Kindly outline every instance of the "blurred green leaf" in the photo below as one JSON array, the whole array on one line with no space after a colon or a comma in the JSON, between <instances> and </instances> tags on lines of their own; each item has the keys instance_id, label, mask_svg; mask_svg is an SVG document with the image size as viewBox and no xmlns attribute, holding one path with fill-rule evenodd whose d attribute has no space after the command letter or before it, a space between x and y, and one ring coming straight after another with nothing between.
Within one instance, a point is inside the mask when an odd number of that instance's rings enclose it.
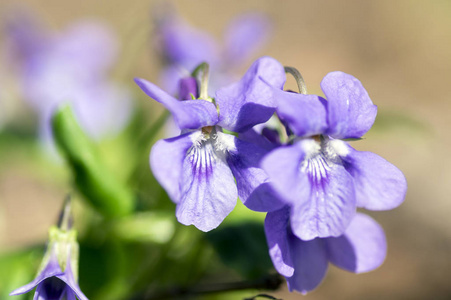
<instances>
[{"instance_id":1,"label":"blurred green leaf","mask_svg":"<svg viewBox=\"0 0 451 300\"><path fill-rule=\"evenodd\" d=\"M272 269L272 263L269 257L265 234L262 223L249 221L244 223L219 227L215 230L211 231L206 234L207 239L213 246L226 266L232 267L245 277L249 279L258 278L267 273Z\"/></svg>"},{"instance_id":2,"label":"blurred green leaf","mask_svg":"<svg viewBox=\"0 0 451 300\"><path fill-rule=\"evenodd\" d=\"M0 299L7 299L10 292L32 281L37 272L43 253L43 247L33 247L25 250L12 253L4 254L0 256ZM14 297L19 300L32 298L32 294L27 294Z\"/></svg>"},{"instance_id":3,"label":"blurred green leaf","mask_svg":"<svg viewBox=\"0 0 451 300\"><path fill-rule=\"evenodd\" d=\"M114 232L117 237L124 241L135 242L149 242L161 244L167 243L173 236L175 229L175 218L173 213L158 211L156 212L144 212L135 214L117 221L114 225Z\"/></svg>"},{"instance_id":4,"label":"blurred green leaf","mask_svg":"<svg viewBox=\"0 0 451 300\"><path fill-rule=\"evenodd\" d=\"M384 132L402 129L419 135L423 135L431 132L430 124L419 118L411 115L405 112L399 111L389 111L379 110L377 117L371 132Z\"/></svg>"},{"instance_id":5,"label":"blurred green leaf","mask_svg":"<svg viewBox=\"0 0 451 300\"><path fill-rule=\"evenodd\" d=\"M102 158L99 154L95 145L87 137L78 124L69 105L61 106L55 113L52 120L53 130L55 140L72 169L75 179L75 184L78 189L93 206L100 212L106 216L111 217L127 215L134 209L134 196L130 188L116 178L112 172L104 165Z\"/></svg>"}]
</instances>

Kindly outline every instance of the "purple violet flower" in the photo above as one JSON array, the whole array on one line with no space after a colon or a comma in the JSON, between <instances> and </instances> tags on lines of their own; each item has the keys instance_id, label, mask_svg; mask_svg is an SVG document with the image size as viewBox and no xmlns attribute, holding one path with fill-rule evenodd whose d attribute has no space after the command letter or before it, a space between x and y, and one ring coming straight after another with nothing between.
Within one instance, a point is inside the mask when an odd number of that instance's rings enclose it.
<instances>
[{"instance_id":1,"label":"purple violet flower","mask_svg":"<svg viewBox=\"0 0 451 300\"><path fill-rule=\"evenodd\" d=\"M203 99L180 101L174 98L153 84L142 79L135 80L144 92L152 98L161 103L170 111L182 132L180 136L159 141L153 146L150 157L150 164L156 178L165 189L172 201L177 204L176 215L179 222L186 225L194 225L202 231L208 231L217 227L234 208L238 197L248 206L256 210L267 209L279 209L284 203L274 204L277 200L270 192L266 183L268 179L265 173L259 167L260 160L267 151L253 144L244 141L222 130L243 132L257 124L267 121L276 110L269 87L259 77L280 90L285 81L284 68L275 60L265 56L255 62L240 81L217 91L215 100Z\"/></svg>"},{"instance_id":2,"label":"purple violet flower","mask_svg":"<svg viewBox=\"0 0 451 300\"><path fill-rule=\"evenodd\" d=\"M59 227L52 226L49 231L49 240L46 251L39 272L34 280L10 293L11 296L27 293L36 287L34 300L63 300L61 299L74 300L77 298L81 300L89 300L78 287L78 265L79 247L77 241L77 234L75 230L71 228L72 224L71 207L70 199L68 199L61 214Z\"/></svg>"},{"instance_id":3,"label":"purple violet flower","mask_svg":"<svg viewBox=\"0 0 451 300\"><path fill-rule=\"evenodd\" d=\"M306 241L299 238L292 232L290 221L291 214L288 205L282 209L268 213L265 222L265 231L269 248L270 256L277 271L285 277L290 291L296 290L304 294L316 288L321 282L326 274L329 262L342 269L356 273L361 273L374 270L382 264L385 258L387 249L385 236L382 227L370 217L364 214L357 213L354 217L344 233L340 237L318 238Z\"/></svg>"},{"instance_id":4,"label":"purple violet flower","mask_svg":"<svg viewBox=\"0 0 451 300\"><path fill-rule=\"evenodd\" d=\"M363 152L353 149L344 139L360 138L371 128L376 116L377 108L372 102L359 80L350 75L340 72L332 72L325 76L321 83L321 87L328 100L316 95L297 94L270 87L278 104L277 113L282 122L288 125L294 135L292 144L276 148L262 160L262 166L269 176L272 186L283 200L290 206L290 221L292 233L304 241L312 240L316 238L337 237L343 234L355 216L357 206L371 210L387 210L395 208L403 202L407 187L406 180L401 171L381 157L370 152Z\"/></svg>"}]
</instances>

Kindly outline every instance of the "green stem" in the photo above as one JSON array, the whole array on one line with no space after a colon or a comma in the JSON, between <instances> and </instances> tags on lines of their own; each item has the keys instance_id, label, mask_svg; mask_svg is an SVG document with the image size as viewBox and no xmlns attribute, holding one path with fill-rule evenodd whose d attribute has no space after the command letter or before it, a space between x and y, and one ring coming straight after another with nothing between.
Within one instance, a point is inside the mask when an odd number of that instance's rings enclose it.
<instances>
[{"instance_id":1,"label":"green stem","mask_svg":"<svg viewBox=\"0 0 451 300\"><path fill-rule=\"evenodd\" d=\"M307 94L307 90L305 82L301 74L297 69L293 67L285 66L284 68L285 72L291 74L295 79L298 86L299 92L301 94Z\"/></svg>"},{"instance_id":2,"label":"green stem","mask_svg":"<svg viewBox=\"0 0 451 300\"><path fill-rule=\"evenodd\" d=\"M208 92L209 72L209 67L208 63L204 62L203 62L196 67L192 73L192 76L196 78L199 76L199 72L202 72L202 76L200 82L200 93L199 98L202 99L207 100L208 98Z\"/></svg>"}]
</instances>

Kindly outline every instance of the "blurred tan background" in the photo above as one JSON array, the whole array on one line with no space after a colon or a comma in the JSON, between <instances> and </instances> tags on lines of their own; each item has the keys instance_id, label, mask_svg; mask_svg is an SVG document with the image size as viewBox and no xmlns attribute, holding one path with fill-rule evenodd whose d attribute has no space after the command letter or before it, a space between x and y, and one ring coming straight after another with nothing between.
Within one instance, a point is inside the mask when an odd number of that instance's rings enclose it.
<instances>
[{"instance_id":1,"label":"blurred tan background","mask_svg":"<svg viewBox=\"0 0 451 300\"><path fill-rule=\"evenodd\" d=\"M354 275L331 266L328 276L319 288L305 297L309 299L451 299L451 138L449 131L451 124L451 0L424 1L416 0L389 1L325 0L310 1L290 0L281 1L243 0L238 1L200 0L175 1L175 6L181 15L194 25L220 37L227 23L234 15L252 10L264 11L273 19L274 31L270 44L258 54L272 56L284 64L299 68L311 93L321 93L319 86L322 77L331 71L340 70L358 77L379 109L379 115L375 125L363 141L352 143L357 149L375 152L399 167L407 177L409 187L406 201L401 207L389 212L371 213L386 230L389 248L387 258L382 267L368 274ZM0 12L5 13L13 6L23 3L36 10L49 25L59 28L78 18L100 18L112 24L122 36L123 48L120 64L130 66L131 78L120 78L131 84L132 77L138 76L156 81L160 65L147 37L151 39L151 11L156 1L125 1L113 0L91 1L32 0L24 1L0 0ZM29 172L29 168L11 158L1 158L0 175L0 246L2 250L13 250L45 239L48 226L53 223L61 198L67 189L66 182L60 178L52 178L52 169L44 170L38 174ZM284 299L300 299L302 295L283 292L276 295ZM143 106L151 110L153 104L149 102ZM243 65L243 71L249 66Z\"/></svg>"}]
</instances>

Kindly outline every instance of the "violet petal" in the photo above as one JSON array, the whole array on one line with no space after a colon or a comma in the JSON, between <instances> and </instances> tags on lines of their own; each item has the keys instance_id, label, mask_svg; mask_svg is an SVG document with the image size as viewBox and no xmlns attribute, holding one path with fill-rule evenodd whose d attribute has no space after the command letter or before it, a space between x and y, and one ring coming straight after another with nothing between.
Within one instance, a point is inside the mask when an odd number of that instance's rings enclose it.
<instances>
[{"instance_id":1,"label":"violet petal","mask_svg":"<svg viewBox=\"0 0 451 300\"><path fill-rule=\"evenodd\" d=\"M275 88L271 88L272 92L277 103L277 113L281 120L288 124L293 133L300 137L307 136L311 136L323 133L327 129L326 110L326 100L321 97L314 95L306 95L288 92Z\"/></svg>"},{"instance_id":2,"label":"violet petal","mask_svg":"<svg viewBox=\"0 0 451 300\"><path fill-rule=\"evenodd\" d=\"M285 204L277 198L277 196L268 183L269 179L266 173L260 167L260 161L267 152L268 151L253 144L230 136L234 142L235 148L229 151L227 157L227 161L236 180L238 195L242 202L249 208L256 211L272 211L280 209Z\"/></svg>"},{"instance_id":3,"label":"violet petal","mask_svg":"<svg viewBox=\"0 0 451 300\"><path fill-rule=\"evenodd\" d=\"M292 235L290 235L290 249L293 257L295 270L293 276L286 278L288 285L290 291L296 290L304 294L316 288L322 281L328 269L328 264L326 248L324 245L324 240L320 239L316 239L309 241L303 241Z\"/></svg>"},{"instance_id":4,"label":"violet petal","mask_svg":"<svg viewBox=\"0 0 451 300\"><path fill-rule=\"evenodd\" d=\"M332 263L341 268L356 273L368 272L375 269L381 265L385 259L387 248L384 232L381 226L370 217L364 214L357 213L347 229L344 235L334 238L328 238L326 241L329 259Z\"/></svg>"},{"instance_id":5,"label":"violet petal","mask_svg":"<svg viewBox=\"0 0 451 300\"><path fill-rule=\"evenodd\" d=\"M216 94L216 102L220 109L219 125L229 130L237 132L242 132L247 130L257 124L265 122L271 117L275 109L275 103L269 87L260 78L260 77L275 88L282 88L286 78L283 66L273 58L267 57L262 57L253 63L241 80L217 91Z\"/></svg>"},{"instance_id":6,"label":"violet petal","mask_svg":"<svg viewBox=\"0 0 451 300\"><path fill-rule=\"evenodd\" d=\"M181 182L181 199L176 208L176 215L179 222L185 225L193 225L205 232L216 228L233 209L235 207L237 199L237 188L231 170L227 164L224 152L215 150L213 143L210 139L197 142L190 148L183 162L183 170Z\"/></svg>"},{"instance_id":7,"label":"violet petal","mask_svg":"<svg viewBox=\"0 0 451 300\"><path fill-rule=\"evenodd\" d=\"M371 127L375 120L377 112L377 107L373 104L366 91L359 80L348 74L336 71L328 74L324 77L321 83L321 87L328 101L328 119L329 127L328 134L335 138L361 138Z\"/></svg>"},{"instance_id":8,"label":"violet petal","mask_svg":"<svg viewBox=\"0 0 451 300\"><path fill-rule=\"evenodd\" d=\"M269 38L271 29L271 23L269 19L266 15L259 13L248 13L240 15L232 20L225 33L225 48L228 62L238 65L248 60L250 56L259 50L263 44L267 42Z\"/></svg>"},{"instance_id":9,"label":"violet petal","mask_svg":"<svg viewBox=\"0 0 451 300\"><path fill-rule=\"evenodd\" d=\"M203 100L180 101L171 96L152 83L145 80L137 78L135 81L146 94L158 102L162 103L172 114L180 129L197 129L206 126L215 125L218 121L218 114L215 106L213 103Z\"/></svg>"},{"instance_id":10,"label":"violet petal","mask_svg":"<svg viewBox=\"0 0 451 300\"><path fill-rule=\"evenodd\" d=\"M407 183L404 175L398 168L381 157L371 152L364 152L358 151L349 146L349 154L342 158L345 162L345 168L353 177L356 190L357 206L372 210L390 210L400 205L404 200L407 189Z\"/></svg>"},{"instance_id":11,"label":"violet petal","mask_svg":"<svg viewBox=\"0 0 451 300\"><path fill-rule=\"evenodd\" d=\"M32 290L35 286L39 284L46 279L54 276L63 274L56 258L57 257L52 257L49 261L47 265L45 267L36 277L33 281L17 289L10 293L11 296L23 294L28 292Z\"/></svg>"},{"instance_id":12,"label":"violet petal","mask_svg":"<svg viewBox=\"0 0 451 300\"><path fill-rule=\"evenodd\" d=\"M180 190L180 186L183 162L187 154L188 149L193 145L192 137L192 133L188 133L172 138L158 141L152 148L150 156L150 166L155 177L166 191L173 202L178 203L181 197Z\"/></svg>"},{"instance_id":13,"label":"violet petal","mask_svg":"<svg viewBox=\"0 0 451 300\"><path fill-rule=\"evenodd\" d=\"M297 145L292 145L290 146L282 146L272 151L263 158L261 165L263 169L268 175L272 186L277 193L281 196L283 200L290 204L295 203L304 202L308 200L310 192L310 183L307 176L303 173L300 172L300 166L305 157L305 152L301 151Z\"/></svg>"},{"instance_id":14,"label":"violet petal","mask_svg":"<svg viewBox=\"0 0 451 300\"><path fill-rule=\"evenodd\" d=\"M71 263L68 261L66 270L65 270L64 274L59 275L55 276L60 279L66 283L69 288L70 286L71 291L75 293L79 300L88 300L88 299L80 289L73 276L72 270L71 267Z\"/></svg>"},{"instance_id":15,"label":"violet petal","mask_svg":"<svg viewBox=\"0 0 451 300\"><path fill-rule=\"evenodd\" d=\"M352 178L341 165L328 161L319 155L314 161L310 161L306 171L310 181L310 187L303 187L311 192L307 201L300 201L292 204L291 219L292 229L295 235L304 240L310 240L319 237L339 236L344 232L354 216L356 211L356 203L354 187Z\"/></svg>"},{"instance_id":16,"label":"violet petal","mask_svg":"<svg viewBox=\"0 0 451 300\"><path fill-rule=\"evenodd\" d=\"M267 214L265 221L265 232L269 249L269 253L275 268L282 276L291 277L294 272L294 264L288 238L289 218L289 207L284 208Z\"/></svg>"}]
</instances>

